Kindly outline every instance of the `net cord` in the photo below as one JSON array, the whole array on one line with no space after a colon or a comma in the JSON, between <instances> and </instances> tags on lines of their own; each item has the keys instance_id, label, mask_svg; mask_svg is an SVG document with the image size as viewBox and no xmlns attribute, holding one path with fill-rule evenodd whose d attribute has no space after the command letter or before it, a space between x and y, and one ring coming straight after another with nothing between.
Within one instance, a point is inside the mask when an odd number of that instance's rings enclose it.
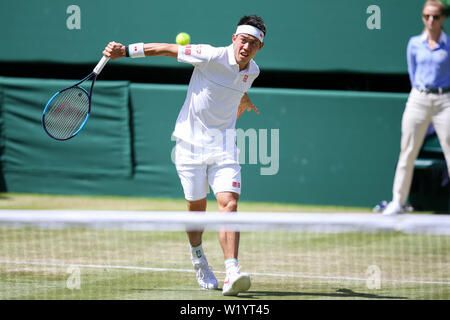
<instances>
[{"instance_id":1,"label":"net cord","mask_svg":"<svg viewBox=\"0 0 450 320\"><path fill-rule=\"evenodd\" d=\"M31 226L43 228L59 228L80 227L100 229L149 230L165 230L169 231L184 230L217 230L226 229L232 231L273 231L277 230L334 233L357 232L373 233L378 232L397 232L423 234L450 235L450 216L404 214L399 216L389 217L367 213L254 213L242 212L238 213L202 212L172 212L156 211L152 212L136 211L86 211L64 210L0 210L0 225L7 225L16 227Z\"/></svg>"}]
</instances>

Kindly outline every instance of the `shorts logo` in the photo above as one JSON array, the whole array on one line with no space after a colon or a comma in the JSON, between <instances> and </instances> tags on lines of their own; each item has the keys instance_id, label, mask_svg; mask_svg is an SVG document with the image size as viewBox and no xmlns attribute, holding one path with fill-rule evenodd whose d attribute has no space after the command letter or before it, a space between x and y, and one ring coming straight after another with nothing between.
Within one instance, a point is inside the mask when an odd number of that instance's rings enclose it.
<instances>
[{"instance_id":1,"label":"shorts logo","mask_svg":"<svg viewBox=\"0 0 450 320\"><path fill-rule=\"evenodd\" d=\"M232 184L233 187L236 188L240 188L241 186L240 182L233 181Z\"/></svg>"},{"instance_id":2,"label":"shorts logo","mask_svg":"<svg viewBox=\"0 0 450 320\"><path fill-rule=\"evenodd\" d=\"M248 79L248 75L246 74L243 79L243 82L246 83Z\"/></svg>"}]
</instances>

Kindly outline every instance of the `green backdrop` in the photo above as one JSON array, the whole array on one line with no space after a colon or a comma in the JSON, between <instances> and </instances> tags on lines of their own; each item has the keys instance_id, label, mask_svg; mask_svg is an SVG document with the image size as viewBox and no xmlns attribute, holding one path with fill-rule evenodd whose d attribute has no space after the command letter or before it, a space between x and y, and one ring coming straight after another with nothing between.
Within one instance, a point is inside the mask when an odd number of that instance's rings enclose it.
<instances>
[{"instance_id":1,"label":"green backdrop","mask_svg":"<svg viewBox=\"0 0 450 320\"><path fill-rule=\"evenodd\" d=\"M41 124L41 111L52 92L73 82L64 80L19 79L2 77L0 81L1 103L1 132L3 177L7 191L14 192L115 195L182 198L183 194L175 168L171 161L171 153L174 146L171 136L175 121L186 94L187 85L161 85L108 81L98 81L94 90L92 116L83 131L72 140L61 142L53 140L44 133ZM371 206L382 199L390 199L392 181L399 150L401 117L407 94L396 94L254 88L249 93L261 114L246 113L238 120L237 127L248 133L255 132L258 143L268 132L268 142L276 129L279 134L279 150L278 169L274 175L262 175L262 169L276 165L274 157L270 165L258 154L256 163L249 163L250 144L248 138L245 146L246 160L242 165L243 192L241 199L245 201L260 201L363 206ZM268 143L268 155L275 157L275 144Z\"/></svg>"},{"instance_id":2,"label":"green backdrop","mask_svg":"<svg viewBox=\"0 0 450 320\"><path fill-rule=\"evenodd\" d=\"M91 121L96 124L85 128L86 134L80 135L79 139L72 139L62 143L58 141L51 139L41 132L42 127L39 122L42 116L42 110L49 98L49 94L74 84L73 81L24 79L9 78L0 80L2 88L2 114L3 126L2 130L3 142L2 163L4 172L14 172L35 174L92 175L99 175L128 177L132 174L131 153L131 140L128 108L129 90L129 82L98 82L95 88Z\"/></svg>"},{"instance_id":3,"label":"green backdrop","mask_svg":"<svg viewBox=\"0 0 450 320\"><path fill-rule=\"evenodd\" d=\"M259 14L264 18L267 26L267 35L264 48L258 55L257 62L266 70L323 71L349 71L379 73L406 73L406 46L409 38L421 32L423 27L420 15L423 0L340 0L301 1L281 0L276 2L267 0L229 0L225 2L202 0L191 2L179 1L63 0L48 0L32 1L0 1L0 37L5 45L4 50L0 50L0 61L11 62L95 63L100 59L102 50L110 40L126 44L136 42L174 42L177 34L182 31L190 33L193 43L207 43L216 46L225 46L231 43L231 36L240 17L246 14ZM133 60L136 65L184 67L169 58ZM79 29L69 29L76 25L73 11L66 11L72 4L79 7ZM372 5L379 7L379 20L370 18L378 12L369 9ZM368 29L367 21L371 25L379 24L380 29ZM114 63L129 64L130 60L124 59ZM450 25L447 20L447 30Z\"/></svg>"}]
</instances>

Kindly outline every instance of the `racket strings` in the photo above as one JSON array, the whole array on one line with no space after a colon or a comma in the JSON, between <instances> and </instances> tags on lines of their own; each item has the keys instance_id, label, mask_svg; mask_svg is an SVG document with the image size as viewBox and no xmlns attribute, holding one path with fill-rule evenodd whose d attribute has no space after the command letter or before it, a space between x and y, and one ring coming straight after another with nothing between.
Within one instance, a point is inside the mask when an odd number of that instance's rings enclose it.
<instances>
[{"instance_id":1,"label":"racket strings","mask_svg":"<svg viewBox=\"0 0 450 320\"><path fill-rule=\"evenodd\" d=\"M87 115L82 111L84 110L78 107L86 103L85 99L77 99L77 96L82 98L85 94L78 89L70 89L58 95L56 100L52 108L48 111L48 118L51 128L56 129L60 129L60 132L64 135L68 134L68 132L75 130L81 125L80 121L84 121L84 117ZM60 125L58 121L64 121Z\"/></svg>"},{"instance_id":2,"label":"racket strings","mask_svg":"<svg viewBox=\"0 0 450 320\"><path fill-rule=\"evenodd\" d=\"M56 95L48 107L44 119L44 125L47 131L54 137L58 139L67 139L74 135L83 125L89 112L89 97L85 91L78 87L74 87L63 91Z\"/></svg>"}]
</instances>

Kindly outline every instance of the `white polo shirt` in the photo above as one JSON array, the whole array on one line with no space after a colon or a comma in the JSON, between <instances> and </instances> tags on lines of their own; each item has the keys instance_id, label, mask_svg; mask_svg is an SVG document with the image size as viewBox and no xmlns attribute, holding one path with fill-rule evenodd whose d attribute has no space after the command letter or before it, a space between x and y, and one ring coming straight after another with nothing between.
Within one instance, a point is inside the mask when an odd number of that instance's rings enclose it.
<instances>
[{"instance_id":1,"label":"white polo shirt","mask_svg":"<svg viewBox=\"0 0 450 320\"><path fill-rule=\"evenodd\" d=\"M194 145L212 149L223 148L225 143L229 144L225 137L230 137L235 140L235 127L239 103L245 92L249 90L253 82L259 74L259 67L252 59L245 70L239 71L239 66L234 58L233 43L229 46L216 48L209 45L195 45L179 46L178 53L178 61L192 64L195 68L191 77L186 98L181 110L177 119L173 136Z\"/></svg>"}]
</instances>

